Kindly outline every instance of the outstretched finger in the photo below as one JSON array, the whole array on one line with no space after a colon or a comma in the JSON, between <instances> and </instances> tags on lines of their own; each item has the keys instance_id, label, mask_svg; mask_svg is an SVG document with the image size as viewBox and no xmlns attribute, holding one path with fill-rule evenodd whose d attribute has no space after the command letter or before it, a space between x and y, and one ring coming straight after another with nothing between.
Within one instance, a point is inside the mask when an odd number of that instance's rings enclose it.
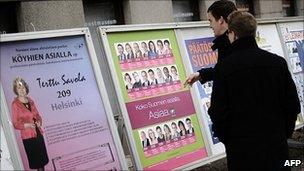
<instances>
[{"instance_id":1,"label":"outstretched finger","mask_svg":"<svg viewBox=\"0 0 304 171\"><path fill-rule=\"evenodd\" d=\"M184 85L184 88L189 85L191 81L190 80L192 79L188 78L187 78L183 85Z\"/></svg>"},{"instance_id":2,"label":"outstretched finger","mask_svg":"<svg viewBox=\"0 0 304 171\"><path fill-rule=\"evenodd\" d=\"M189 79L188 77L186 84L183 86L187 87L186 86L192 87L192 85L194 82L193 83L193 78L191 76Z\"/></svg>"}]
</instances>

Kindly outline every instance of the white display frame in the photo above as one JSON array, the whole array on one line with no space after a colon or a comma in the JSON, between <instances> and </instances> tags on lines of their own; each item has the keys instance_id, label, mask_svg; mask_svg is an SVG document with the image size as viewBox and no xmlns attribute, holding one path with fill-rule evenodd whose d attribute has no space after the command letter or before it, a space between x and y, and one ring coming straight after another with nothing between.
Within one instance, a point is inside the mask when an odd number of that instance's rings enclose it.
<instances>
[{"instance_id":1,"label":"white display frame","mask_svg":"<svg viewBox=\"0 0 304 171\"><path fill-rule=\"evenodd\" d=\"M184 55L183 62L185 65L185 67L187 75L189 75L193 73L194 72L191 66L191 63L185 46L184 45L184 41L183 30L181 29L176 29L175 31L179 45L182 57ZM224 143L223 145L220 141L218 144L214 145L213 145L211 132L210 131L208 126L207 131L208 143L212 152L212 156L211 154L210 158L221 156L224 157L225 155L225 150ZM193 96L198 96L195 98L199 99L199 103L198 107L201 114L204 119L203 120L203 124L209 126L206 118L205 117L207 114L203 106L200 101L200 95L198 87L194 84L191 89L193 89L195 95ZM212 32L212 31L209 27L204 25L204 26L195 29L204 29L204 32L209 32L210 30L210 37L213 37ZM195 37L191 36L187 37L187 39L202 38L202 35L198 35ZM199 82L195 84L200 84ZM193 29L195 28L190 28Z\"/></svg>"},{"instance_id":2,"label":"white display frame","mask_svg":"<svg viewBox=\"0 0 304 171\"><path fill-rule=\"evenodd\" d=\"M107 61L110 66L110 71L115 85L119 85L118 78L115 71L114 62L111 58L112 58L111 50L108 42L107 33L120 32L143 31L155 30L170 29L174 29L178 45L181 55L184 55L183 51L185 51L180 44L180 39L178 29L191 28L205 28L209 27L209 21L200 21L198 22L191 22L169 23L140 24L128 25L100 26L98 29L99 37L107 57ZM127 131L127 137L130 143L131 148L130 149L132 155L136 166L136 169L141 170L143 169L140 163L140 160L135 146L135 142L133 138L133 134L134 133L130 132L131 128L130 120L127 114L127 112L120 88L114 87L116 91L118 98L119 104L126 127ZM208 140L208 142L204 141L208 152L208 157L193 163L185 165L176 170L188 170L193 169L223 158L226 157L225 151L224 153L213 154L210 143L209 138L205 133L210 132L205 126L201 126L203 136L204 140ZM291 17L287 18L279 18L261 19L257 19L258 24L262 25L271 24L277 25L284 22L294 22L303 21L302 17ZM195 109L200 112L202 109L199 98L196 94L198 94L198 90L196 86L196 88L191 88L190 91L194 101ZM182 58L185 68L186 74L190 74L189 72L191 68L185 61L186 59ZM202 115L198 115L199 121L205 124L206 120ZM304 125L299 125L294 129L298 129L304 126ZM276 30L280 36L281 36L278 30ZM283 47L282 41L280 43ZM282 47L282 48L284 52L284 48Z\"/></svg>"},{"instance_id":3,"label":"white display frame","mask_svg":"<svg viewBox=\"0 0 304 171\"><path fill-rule=\"evenodd\" d=\"M103 78L101 73L96 54L94 48L91 36L88 28L76 28L74 29L67 29L46 31L32 32L21 33L11 34L4 34L0 35L0 43L5 42L12 42L16 41L29 40L42 39L63 37L74 36L84 36L87 47L88 53L92 67L93 72L95 77L99 93L103 103L108 123L113 140L113 142L117 152L117 156L122 170L127 170L128 168L123 150L120 139L118 134L117 129L112 111L107 93L105 87ZM10 117L8 106L4 95L4 91L2 87L2 82L0 82L1 94L1 121L7 141L9 150L11 155L13 165L15 170L24 170L23 164L16 140L14 137L15 133Z\"/></svg>"},{"instance_id":4,"label":"white display frame","mask_svg":"<svg viewBox=\"0 0 304 171\"><path fill-rule=\"evenodd\" d=\"M286 49L284 44L285 44L281 30L280 25L281 24L293 23L298 22L302 22L302 26L304 26L304 19L302 18L297 18L290 20L286 20L279 22L276 23L276 26L279 36L283 51L284 55L284 57L288 65L289 70L292 76L294 74L291 70L291 64L289 59L287 58L289 58L288 53ZM303 119L302 123L299 124L295 126L295 130L302 128L304 128L304 110L302 111L301 111L300 115L302 115L302 119ZM304 74L303 75L302 73L303 81L304 79ZM304 72L304 70L303 72L302 70L303 74ZM301 95L304 96L304 94ZM304 103L303 101L302 103Z\"/></svg>"},{"instance_id":5,"label":"white display frame","mask_svg":"<svg viewBox=\"0 0 304 171\"><path fill-rule=\"evenodd\" d=\"M115 70L115 66L114 62L112 58L111 50L108 42L107 33L120 32L142 31L171 29L173 30L179 28L197 27L201 27L202 25L207 26L209 22L193 22L189 23L176 23L154 24L127 25L117 26L110 26L98 27L98 31L100 35L102 45L106 54L114 84L114 85L119 85L118 77ZM130 143L130 150L132 154L137 170L143 170L135 144L133 137L132 129L130 119L126 108L121 89L115 86L115 88L118 98L119 103L122 113L123 119L124 119L127 131L127 137ZM196 161L174 169L175 170L191 170L209 163L224 157L225 154L220 155L215 158L210 158L212 152L209 144L207 135L205 133L207 128L201 125L200 128L201 128L202 136L204 140L204 144L207 150L208 157L206 157ZM195 90L191 88L190 91L197 115L198 119L200 123L204 123L202 115L198 113L199 105L200 105L199 100L194 94Z\"/></svg>"}]
</instances>

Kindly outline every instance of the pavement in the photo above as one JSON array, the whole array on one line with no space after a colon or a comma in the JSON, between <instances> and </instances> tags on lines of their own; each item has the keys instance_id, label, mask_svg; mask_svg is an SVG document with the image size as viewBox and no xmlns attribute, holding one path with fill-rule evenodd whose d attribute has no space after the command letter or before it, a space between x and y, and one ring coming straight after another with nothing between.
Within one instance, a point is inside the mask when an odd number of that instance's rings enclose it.
<instances>
[{"instance_id":1,"label":"pavement","mask_svg":"<svg viewBox=\"0 0 304 171\"><path fill-rule=\"evenodd\" d=\"M297 130L293 133L293 134L292 138L288 140L289 147L290 159L297 160L301 160L302 164L300 166L296 167L291 167L291 170L294 171L304 171L304 128L302 128ZM227 166L227 162L226 158L224 158L219 160L203 166L195 169L192 170L194 171L228 171Z\"/></svg>"}]
</instances>

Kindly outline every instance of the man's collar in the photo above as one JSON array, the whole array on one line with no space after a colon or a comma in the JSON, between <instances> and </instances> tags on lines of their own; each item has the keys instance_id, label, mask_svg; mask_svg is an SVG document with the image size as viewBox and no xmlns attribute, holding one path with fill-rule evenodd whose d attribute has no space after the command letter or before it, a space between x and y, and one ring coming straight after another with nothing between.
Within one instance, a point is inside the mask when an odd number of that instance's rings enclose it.
<instances>
[{"instance_id":1,"label":"man's collar","mask_svg":"<svg viewBox=\"0 0 304 171\"><path fill-rule=\"evenodd\" d=\"M248 49L258 48L258 46L256 42L255 37L251 36L247 36L249 37L243 37L236 40L231 44L230 51L234 51Z\"/></svg>"},{"instance_id":2,"label":"man's collar","mask_svg":"<svg viewBox=\"0 0 304 171\"><path fill-rule=\"evenodd\" d=\"M228 37L226 33L228 32L226 30L223 34L217 37L213 40L213 44L214 43L211 48L212 48L213 51L217 49L227 45L228 44L230 44Z\"/></svg>"}]
</instances>

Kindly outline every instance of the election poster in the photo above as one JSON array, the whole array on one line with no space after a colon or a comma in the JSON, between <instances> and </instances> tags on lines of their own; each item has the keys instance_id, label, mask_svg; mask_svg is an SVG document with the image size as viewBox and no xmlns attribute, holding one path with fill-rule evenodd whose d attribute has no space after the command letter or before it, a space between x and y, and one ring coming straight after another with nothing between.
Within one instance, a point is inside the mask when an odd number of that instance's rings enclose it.
<instances>
[{"instance_id":1,"label":"election poster","mask_svg":"<svg viewBox=\"0 0 304 171\"><path fill-rule=\"evenodd\" d=\"M258 45L260 48L283 57L284 55L281 42L275 24L259 24L257 27L256 37L256 41Z\"/></svg>"},{"instance_id":2,"label":"election poster","mask_svg":"<svg viewBox=\"0 0 304 171\"><path fill-rule=\"evenodd\" d=\"M186 165L207 157L207 152L201 129L202 124L199 121L189 89L183 86L183 82L186 77L184 66L181 57L174 32L170 29L160 30L123 32L109 32L104 39L104 45L110 49L110 53L107 58L112 64L113 70L112 74L115 79L117 90L121 95L119 99L127 127L130 132L129 137L133 150L137 153L133 155L138 159L137 169L150 170L169 170L181 168Z\"/></svg>"},{"instance_id":3,"label":"election poster","mask_svg":"<svg viewBox=\"0 0 304 171\"><path fill-rule=\"evenodd\" d=\"M203 68L213 68L217 62L218 55L217 51L213 51L211 48L214 39L213 34L209 28L199 27L201 28L181 29L177 29L177 34L179 38L179 42L183 56L185 56L184 60L188 67L188 73L190 74L198 71ZM211 149L213 155L223 154L225 151L224 145L219 141L218 137L214 136L214 133L212 129L212 122L208 114L208 110L210 106L210 102L213 82L209 81L202 85L202 84L198 82L194 84L196 94L200 100L200 107L201 112L200 112L203 116L204 121L203 125L208 125L208 129L206 130L209 136L208 138Z\"/></svg>"},{"instance_id":4,"label":"election poster","mask_svg":"<svg viewBox=\"0 0 304 171\"><path fill-rule=\"evenodd\" d=\"M285 57L289 65L289 68L292 74L292 76L296 85L301 105L301 113L298 117L296 124L298 126L303 126L304 124L304 72L303 67L304 69L304 34L303 21L299 21L301 22L293 22L279 23L278 25L278 29L281 35L284 50L285 54Z\"/></svg>"},{"instance_id":5,"label":"election poster","mask_svg":"<svg viewBox=\"0 0 304 171\"><path fill-rule=\"evenodd\" d=\"M214 66L217 62L217 58L218 56L217 51L213 51L211 48L214 37L205 37L207 38L189 39L185 40L186 49L188 54L191 65L194 72L199 70L203 68L213 68ZM212 81L209 81L202 85L198 84L197 85L201 99L202 104L204 107L207 112L210 106L210 101L212 90ZM219 142L218 138L213 135L212 127L212 123L210 118L208 114L207 113L208 119L208 124L212 137L212 143L215 144L219 143Z\"/></svg>"},{"instance_id":6,"label":"election poster","mask_svg":"<svg viewBox=\"0 0 304 171\"><path fill-rule=\"evenodd\" d=\"M45 170L120 170L125 169L120 157L123 153L113 136L118 134L113 132L110 127L110 123L107 117L107 112L109 112L109 104L104 93L100 91L97 81L98 74L95 73L92 62L93 58L92 53L88 47L88 42L87 35L82 33L86 30L78 30L75 36L55 37L32 39L13 41L1 42L0 46L1 66L1 82L5 96L0 98L5 98L9 111L10 119L15 131L12 136L16 138L22 161L25 170L31 170L44 167Z\"/></svg>"}]
</instances>

